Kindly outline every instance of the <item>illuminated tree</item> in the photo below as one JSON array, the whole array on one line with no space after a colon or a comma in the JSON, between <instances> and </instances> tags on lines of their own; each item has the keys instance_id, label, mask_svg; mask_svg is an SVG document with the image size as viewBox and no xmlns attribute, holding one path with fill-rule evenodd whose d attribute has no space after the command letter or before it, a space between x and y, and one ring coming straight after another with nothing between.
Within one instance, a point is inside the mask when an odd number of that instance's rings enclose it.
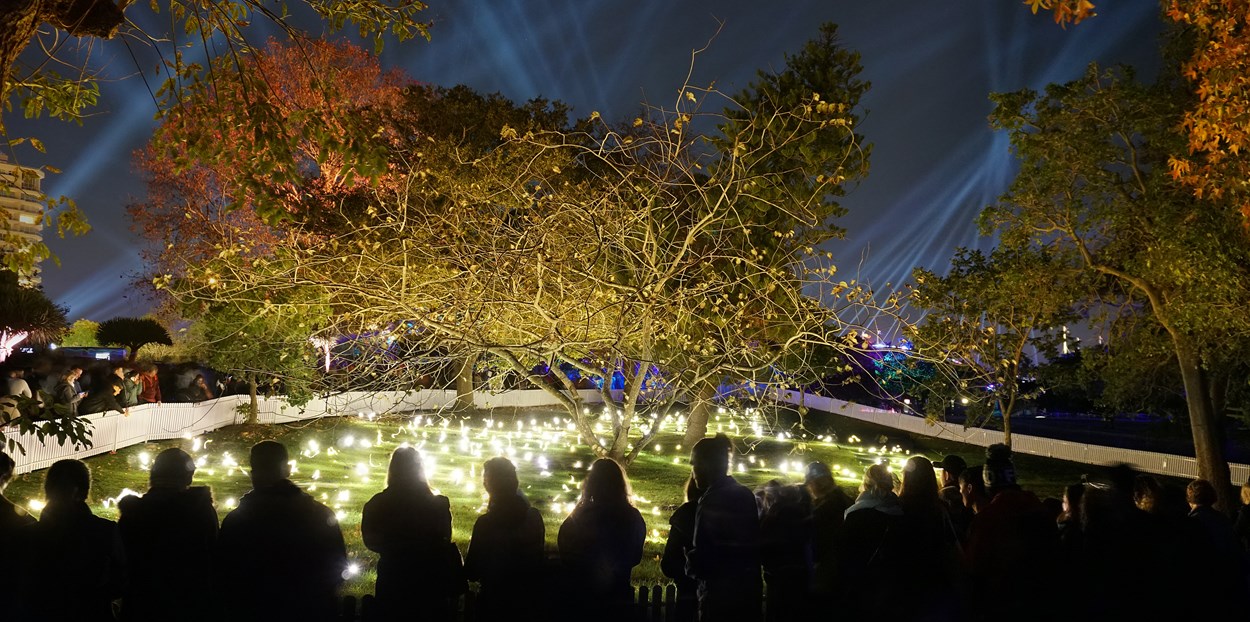
<instances>
[{"instance_id":1,"label":"illuminated tree","mask_svg":"<svg viewBox=\"0 0 1250 622\"><path fill-rule=\"evenodd\" d=\"M9 271L0 271L0 363L9 357L19 343L28 340L37 343L47 343L60 337L68 328L65 308L54 303L38 288L21 285L16 273Z\"/></svg>"},{"instance_id":2,"label":"illuminated tree","mask_svg":"<svg viewBox=\"0 0 1250 622\"><path fill-rule=\"evenodd\" d=\"M100 323L83 318L72 323L69 330L61 340L61 345L69 347L96 347L100 345L95 337Z\"/></svg>"},{"instance_id":3,"label":"illuminated tree","mask_svg":"<svg viewBox=\"0 0 1250 622\"><path fill-rule=\"evenodd\" d=\"M1200 477L1213 481L1221 490L1222 507L1233 507L1228 467L1220 441L1221 413L1211 380L1226 344L1237 343L1250 327L1243 309L1250 300L1250 241L1239 235L1228 235L1241 218L1234 209L1211 209L1213 199L1196 200L1188 188L1168 174L1167 160L1187 139L1179 129L1189 96L1166 78L1151 87L1136 82L1129 71L1091 68L1084 77L1071 83L1050 85L1043 94L1029 91L995 95L994 128L1007 131L1022 168L1008 193L981 215L985 230L998 232L1006 243L1049 247L1062 256L1076 256L1085 270L1119 289L1103 287L1101 301L1129 312L1148 311L1168 337L1183 382Z\"/></svg>"},{"instance_id":4,"label":"illuminated tree","mask_svg":"<svg viewBox=\"0 0 1250 622\"><path fill-rule=\"evenodd\" d=\"M931 417L940 413L949 398L964 401L973 419L1001 415L1005 443L1011 445L1011 418L1021 399L1027 396L1022 389L1022 371L1034 362L1028 348L1053 357L1062 339L1061 326L1078 319L1074 306L1083 293L1074 289L1076 268L1047 249L997 247L988 255L976 250L958 249L945 276L920 267L913 272L912 307L926 315L914 328L915 353L921 358L939 362L935 369L945 371L927 383L938 398L925 403Z\"/></svg>"},{"instance_id":5,"label":"illuminated tree","mask_svg":"<svg viewBox=\"0 0 1250 622\"><path fill-rule=\"evenodd\" d=\"M121 345L128 349L128 361L134 362L141 347L151 344L173 345L170 335L167 329L154 319L148 318L117 317L105 321L99 324L96 333L96 340L103 345Z\"/></svg>"},{"instance_id":6,"label":"illuminated tree","mask_svg":"<svg viewBox=\"0 0 1250 622\"><path fill-rule=\"evenodd\" d=\"M362 37L372 37L377 50L388 35L402 41L418 35L428 38L428 25L415 20L425 4L410 0L278 0L163 0L136 3L126 0L71 1L65 0L0 0L0 115L0 136L12 147L24 142L43 152L43 143L35 136L11 136L5 129L4 118L16 108L29 118L44 116L79 122L99 100L100 88L91 46L101 40L124 37L141 75L149 69L148 59L159 66L163 84L154 92L155 112L161 116L183 108L187 94L209 89L227 74L246 104L241 115L203 120L240 131L247 139L235 144L209 140L206 135L185 145L187 151L260 148L272 154L294 151L299 138L287 128L288 117L273 106L272 74L238 72L236 68L257 52L252 43L257 39L254 22L268 22L297 44L308 37L299 25L324 25L335 33L349 27ZM90 228L72 200L54 197L44 210L45 223L59 234L84 234ZM344 144L322 139L326 152L333 151L350 165L363 164L352 173L369 176L377 172L366 167L368 143ZM22 241L32 249L3 255L9 269L28 269L31 257L48 257L49 251L42 242ZM334 135L333 124L319 125L324 119L304 120L301 131L326 137ZM277 167L273 160L256 159L257 174L279 176L290 171ZM324 99L340 96L323 88L310 94ZM140 24L159 23L164 27L146 31ZM66 45L72 36L79 45ZM204 71L210 63L215 71Z\"/></svg>"},{"instance_id":7,"label":"illuminated tree","mask_svg":"<svg viewBox=\"0 0 1250 622\"><path fill-rule=\"evenodd\" d=\"M68 327L64 308L51 301L40 289L19 284L18 275L9 271L0 271L0 363L8 357L16 345L26 340L36 343L48 343L62 336ZM9 452L26 450L16 439L7 435L5 431L7 425L16 426L19 433L36 435L37 440L42 443L46 438L55 437L61 445L71 441L76 447L90 444L90 430L86 421L78 419L65 405L53 404L51 396L37 397L0 396L21 414L15 421L0 421L0 442Z\"/></svg>"},{"instance_id":8,"label":"illuminated tree","mask_svg":"<svg viewBox=\"0 0 1250 622\"><path fill-rule=\"evenodd\" d=\"M583 439L597 452L629 463L650 441L663 421L695 389L717 379L776 381L775 368L799 368L816 345L837 344L850 328L839 317L845 307L871 304L871 293L854 283L837 282L815 245L836 235L828 220L840 211L833 199L866 169L853 109L862 90L854 55L840 53L830 27L814 45L833 61L822 66L807 48L799 57L813 66L809 74L789 69L735 101L714 90L685 87L674 108L651 107L624 128L605 123L597 114L568 128L562 108L541 101L518 107L456 89L409 88L406 113L382 116L381 139L389 148L387 171L376 184L327 189L316 174L285 196L281 243L259 249L248 239L233 239L208 260L157 280L183 306L202 301L267 301L273 314L298 315L308 304L325 305L329 320L317 336L384 334L410 348L475 353L545 389L563 404ZM608 406L602 415L587 408L569 375L551 370L570 370L594 380ZM300 300L264 297L295 289L318 293Z\"/></svg>"}]
</instances>

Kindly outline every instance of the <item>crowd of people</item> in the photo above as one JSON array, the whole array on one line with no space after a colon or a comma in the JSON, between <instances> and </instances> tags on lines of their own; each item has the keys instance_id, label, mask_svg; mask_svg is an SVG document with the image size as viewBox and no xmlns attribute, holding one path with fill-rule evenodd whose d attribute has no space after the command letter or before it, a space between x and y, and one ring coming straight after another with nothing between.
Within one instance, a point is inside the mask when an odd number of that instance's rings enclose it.
<instances>
[{"instance_id":1,"label":"crowd of people","mask_svg":"<svg viewBox=\"0 0 1250 622\"><path fill-rule=\"evenodd\" d=\"M120 412L129 416L129 408L143 404L159 404L165 402L200 402L247 390L230 376L210 381L211 372L191 363L163 367L150 362L132 364L73 360L57 365L43 364L36 366L9 365L1 372L4 382L0 387L0 425L22 415L19 399L24 398L49 408L40 409L42 416L73 416L111 412Z\"/></svg>"},{"instance_id":2,"label":"crowd of people","mask_svg":"<svg viewBox=\"0 0 1250 622\"><path fill-rule=\"evenodd\" d=\"M990 446L983 465L970 467L956 455L937 463L913 455L897 476L884 463L867 466L857 497L840 488L826 464L812 462L799 485L773 480L752 491L730 475L731 441L719 434L693 446L684 503L674 510L660 565L677 586L677 618L694 621L781 621L825 618L907 620L1071 619L1088 620L1210 616L1247 607L1247 539L1250 535L1250 486L1245 487L1237 523L1215 508L1215 490L1206 480L1193 480L1179 497L1158 479L1122 466L1067 489L1062 500L1044 500L1020 486L1008 447ZM0 554L12 574L0 618L14 621L199 620L330 622L340 612L339 590L351 571L342 531L334 512L291 482L288 448L268 439L250 448L251 489L220 522L209 488L194 485L195 460L180 448L165 449L152 463L148 491L119 500L117 522L95 516L87 504L92 478L85 462L61 459L46 470L45 505L37 521L2 496L15 464L0 452ZM647 527L631 500L630 480L618 462L599 458L588 469L577 505L559 527L555 555L547 553L543 518L524 496L514 464L504 457L489 458L482 467L487 509L476 519L465 555L453 542L450 502L430 489L418 450L404 445L391 454L385 487L364 505L359 532L366 547L378 555L374 620L452 620L461 595L477 584L475 619L633 620L631 572L642 560Z\"/></svg>"}]
</instances>

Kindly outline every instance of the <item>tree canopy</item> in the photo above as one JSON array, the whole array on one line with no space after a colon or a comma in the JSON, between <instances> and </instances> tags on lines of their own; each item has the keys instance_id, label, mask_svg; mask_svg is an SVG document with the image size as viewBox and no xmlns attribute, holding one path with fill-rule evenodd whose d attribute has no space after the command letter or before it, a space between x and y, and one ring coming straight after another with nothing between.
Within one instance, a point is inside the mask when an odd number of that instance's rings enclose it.
<instances>
[{"instance_id":1,"label":"tree canopy","mask_svg":"<svg viewBox=\"0 0 1250 622\"><path fill-rule=\"evenodd\" d=\"M1219 388L1228 384L1217 379L1229 370L1221 361L1250 335L1250 321L1242 310L1250 300L1250 239L1227 233L1238 228L1239 213L1213 205L1211 197L1201 200L1169 173L1168 159L1187 140L1179 122L1189 101L1188 93L1166 75L1151 86L1139 83L1128 69L1091 66L1083 77L1070 83L1049 85L1042 94L1028 90L994 96L993 127L1007 132L1022 169L1008 192L981 215L986 232L997 232L1007 244L1026 244L1076 258L1098 287L1089 294L1121 314L1148 313L1168 338L1183 381L1200 476L1218 484L1223 507L1232 507L1229 468L1223 454Z\"/></svg>"},{"instance_id":2,"label":"tree canopy","mask_svg":"<svg viewBox=\"0 0 1250 622\"><path fill-rule=\"evenodd\" d=\"M170 335L167 329L154 319L150 318L116 317L100 323L96 331L96 338L99 343L106 345L120 345L128 348L128 360L132 362L136 359L139 349L148 344L160 344L169 346L173 345Z\"/></svg>"},{"instance_id":3,"label":"tree canopy","mask_svg":"<svg viewBox=\"0 0 1250 622\"><path fill-rule=\"evenodd\" d=\"M360 183L320 166L293 169L303 177L296 185L261 177L258 184L216 171L249 170L248 159L198 159L233 210L250 209L264 224L258 236L214 233L197 263L171 256L155 282L193 315L216 304L278 316L303 315L311 305L326 307L323 324L305 324L312 338L379 334L409 349L476 354L552 392L564 404L582 436L597 452L629 462L691 390L705 383L774 383L776 367L800 368L818 344L839 343L851 328L839 317L843 307L871 304L872 294L853 282L839 282L816 245L836 236L837 195L866 172L867 150L856 132L858 99L868 86L858 79L858 56L841 48L830 25L774 75L768 74L732 100L714 89L685 85L674 108L650 107L630 122L611 124L595 114L570 124L564 106L540 100L519 105L462 88L404 85L401 99L367 106L374 144L384 146L384 172L375 183ZM593 378L610 407L601 416L586 409L571 375ZM188 107L187 123L234 109L235 100L213 96L227 88L190 97L210 110L202 115ZM177 148L184 127L174 123L153 142L156 149ZM353 106L350 99L311 105ZM216 221L236 212L223 210L210 214ZM164 209L155 205L136 208L138 213ZM188 208L174 201L172 214Z\"/></svg>"}]
</instances>

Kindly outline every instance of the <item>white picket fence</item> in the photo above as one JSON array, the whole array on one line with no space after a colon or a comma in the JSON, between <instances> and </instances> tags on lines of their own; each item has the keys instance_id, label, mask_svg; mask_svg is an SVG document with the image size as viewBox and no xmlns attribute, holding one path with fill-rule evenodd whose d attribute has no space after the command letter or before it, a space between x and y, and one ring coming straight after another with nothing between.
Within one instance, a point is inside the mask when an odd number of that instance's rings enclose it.
<instances>
[{"instance_id":1,"label":"white picket fence","mask_svg":"<svg viewBox=\"0 0 1250 622\"><path fill-rule=\"evenodd\" d=\"M41 444L33 434L19 434L16 427L6 428L7 438L16 438L26 453L14 452L17 473L25 473L49 467L59 459L83 458L154 440L188 438L243 421L239 407L247 405L251 399L245 395L233 395L203 402L148 404L132 407L128 417L116 412L86 415L82 418L91 422L91 446L76 449L71 445L58 445L53 438ZM378 392L349 392L314 400L300 407L289 405L283 397L258 398L258 422L264 424L290 423L329 416L440 410L455 404L455 390L429 390ZM477 408L549 406L557 404L555 398L541 390L520 390L503 393L475 392L474 401ZM598 391L583 390L580 397L588 403L601 402Z\"/></svg>"},{"instance_id":2,"label":"white picket fence","mask_svg":"<svg viewBox=\"0 0 1250 622\"><path fill-rule=\"evenodd\" d=\"M17 435L26 452L15 455L17 473L40 470L63 458L83 458L150 441L194 436L240 422L239 406L248 404L248 395L225 397L198 403L149 404L131 408L129 417L116 413L85 415L92 424L92 446L83 448L38 442L33 435ZM427 389L404 392L349 392L318 399L300 407L291 406L282 398L259 398L258 423L289 423L328 416L441 410L455 404L454 390ZM1190 457L1085 444L1014 433L1012 447L1017 452L1094 465L1129 463L1146 472L1185 478L1198 477L1197 461ZM1002 432L939 422L826 397L783 390L779 400L814 410L845 416L913 434L984 447L1003 440ZM516 407L520 408L557 405L555 398L541 390L517 390L501 393L480 391L473 393L476 408ZM1230 464L1233 482L1240 483L1250 478L1250 464ZM597 390L582 390L581 396L588 404L602 401ZM16 427L5 430L11 439L17 432Z\"/></svg>"}]
</instances>

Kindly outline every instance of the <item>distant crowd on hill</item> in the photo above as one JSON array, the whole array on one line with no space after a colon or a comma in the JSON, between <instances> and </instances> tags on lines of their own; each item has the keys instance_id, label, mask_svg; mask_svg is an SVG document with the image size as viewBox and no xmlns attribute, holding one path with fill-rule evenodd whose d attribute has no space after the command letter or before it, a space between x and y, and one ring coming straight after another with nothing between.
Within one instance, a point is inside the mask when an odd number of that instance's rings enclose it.
<instances>
[{"instance_id":1,"label":"distant crowd on hill","mask_svg":"<svg viewBox=\"0 0 1250 622\"><path fill-rule=\"evenodd\" d=\"M11 363L2 368L3 383L0 387L0 424L21 415L15 396L34 399L43 404L56 406L64 414L82 415L115 411L129 414L129 408L143 404L200 402L228 395L248 393L247 385L233 376L224 374L195 363L172 364L145 362L132 364L84 359L73 359L56 363L45 359L39 359L29 365Z\"/></svg>"},{"instance_id":2,"label":"distant crowd on hill","mask_svg":"<svg viewBox=\"0 0 1250 622\"><path fill-rule=\"evenodd\" d=\"M660 568L677 584L677 620L775 622L829 618L938 621L1047 620L1216 619L1249 606L1250 485L1244 487L1236 520L1215 508L1215 489L1200 478L1177 491L1123 465L1068 487L1062 499L1042 499L1019 485L1009 447L991 445L982 465L970 466L956 455L936 463L913 455L897 474L884 462L867 466L857 496L840 488L827 464L810 463L801 484L773 480L752 491L730 475L732 442L721 434L694 445L684 502L673 511ZM331 621L339 617L339 588L353 572L336 512L290 481L289 450L277 441L261 441L249 451L251 489L220 522L209 488L194 485L195 460L179 448L166 449L152 463L148 492L118 500L118 522L94 516L89 506L91 471L81 460L59 460L44 474L45 505L37 520L0 495L0 554L5 567L16 569L0 607L0 619L20 621ZM477 519L464 556L453 542L450 501L430 488L418 449L403 445L391 454L386 486L364 505L359 530L365 546L378 555L374 620L456 620L459 600L476 583L475 620L635 620L631 572L642 560L647 525L633 503L627 472L611 459L596 459L585 474L578 503L559 528L556 551L547 552L542 513L526 499L513 462L498 456L482 464L487 507ZM13 460L0 452L0 494L13 475Z\"/></svg>"}]
</instances>

